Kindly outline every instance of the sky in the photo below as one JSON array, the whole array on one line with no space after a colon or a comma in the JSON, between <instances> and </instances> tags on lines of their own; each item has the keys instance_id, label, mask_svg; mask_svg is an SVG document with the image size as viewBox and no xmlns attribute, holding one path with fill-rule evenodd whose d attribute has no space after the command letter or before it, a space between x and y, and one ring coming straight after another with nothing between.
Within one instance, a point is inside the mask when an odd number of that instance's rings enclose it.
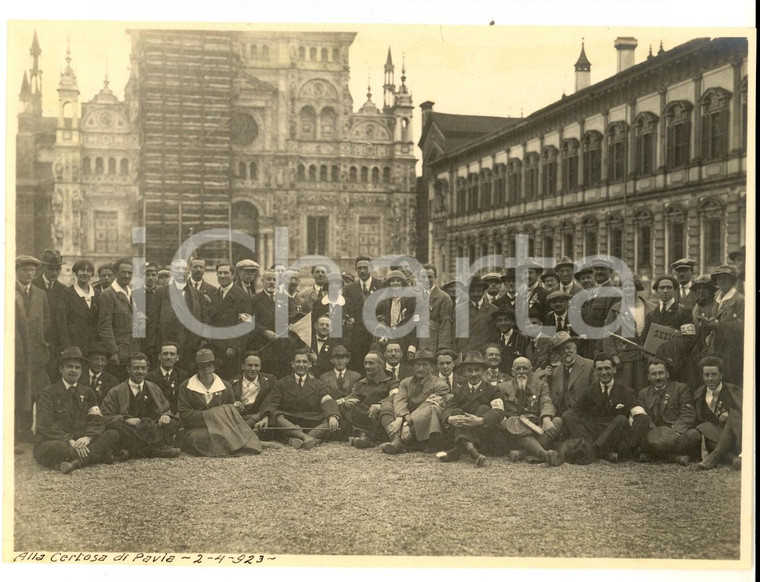
<instances>
[{"instance_id":1,"label":"sky","mask_svg":"<svg viewBox=\"0 0 760 582\"><path fill-rule=\"evenodd\" d=\"M419 103L430 100L435 103L434 110L447 113L518 117L527 115L574 91L574 66L584 41L587 56L591 63L591 82L595 83L616 74L616 52L612 43L619 36L632 36L639 39L635 57L637 63L645 59L650 48L656 53L661 41L667 50L698 36L714 37L736 32L716 29L695 29L612 27L536 28L506 26L402 25L334 24L326 25L251 25L235 23L222 26L233 29L258 29L354 31L357 35L349 53L351 76L350 88L355 112L366 100L368 80L376 104L382 104L383 66L390 46L396 68L396 85L400 84L402 59L406 66L407 84L415 104L414 139L418 142L421 131ZM101 89L107 73L111 90L122 100L129 75L130 38L126 28L145 26L149 23L46 21L18 21L9 23L7 81L10 130L13 126L23 72L30 67L29 47L36 29L41 49L40 66L43 71L43 108L46 115L57 115L57 86L68 48L80 91L80 102L90 101ZM206 26L185 23L175 25L187 28Z\"/></svg>"}]
</instances>

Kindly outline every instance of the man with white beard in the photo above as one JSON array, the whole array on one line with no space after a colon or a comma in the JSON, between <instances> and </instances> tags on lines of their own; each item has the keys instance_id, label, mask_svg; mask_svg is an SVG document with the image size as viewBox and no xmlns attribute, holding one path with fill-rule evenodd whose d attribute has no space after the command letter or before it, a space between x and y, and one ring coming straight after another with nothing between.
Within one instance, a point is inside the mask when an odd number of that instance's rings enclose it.
<instances>
[{"instance_id":1,"label":"man with white beard","mask_svg":"<svg viewBox=\"0 0 760 582\"><path fill-rule=\"evenodd\" d=\"M562 429L562 418L555 418L555 409L550 396L549 388L546 383L534 377L530 360L524 357L519 357L514 360L512 368L512 380L501 384L499 387L503 394L505 418L503 424L506 431L506 441L510 451L509 455L511 460L516 461L526 458L558 467L563 462L558 452L550 448Z\"/></svg>"}]
</instances>

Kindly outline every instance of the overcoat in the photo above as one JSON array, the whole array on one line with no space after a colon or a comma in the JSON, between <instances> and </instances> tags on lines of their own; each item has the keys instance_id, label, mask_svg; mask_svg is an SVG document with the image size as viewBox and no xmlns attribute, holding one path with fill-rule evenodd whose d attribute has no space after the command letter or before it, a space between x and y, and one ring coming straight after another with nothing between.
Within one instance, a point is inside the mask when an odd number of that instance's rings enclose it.
<instances>
[{"instance_id":1,"label":"overcoat","mask_svg":"<svg viewBox=\"0 0 760 582\"><path fill-rule=\"evenodd\" d=\"M482 353L485 346L489 343L498 343L498 335L492 320L494 313L499 309L484 299L480 308L476 309L470 300L467 306L469 317L468 337L456 337L456 350L460 353L465 354L471 351L479 351ZM456 321L456 312L453 319Z\"/></svg>"},{"instance_id":2,"label":"overcoat","mask_svg":"<svg viewBox=\"0 0 760 582\"><path fill-rule=\"evenodd\" d=\"M115 290L111 285L100 294L98 322L98 332L100 340L105 346L109 353L117 353L121 364L126 364L131 353L141 351L142 345L142 340L133 336L133 304L123 292Z\"/></svg>"},{"instance_id":3,"label":"overcoat","mask_svg":"<svg viewBox=\"0 0 760 582\"><path fill-rule=\"evenodd\" d=\"M453 318L453 303L450 297L436 285L430 292L427 298L428 310L429 314L426 333L419 333L418 348L428 348L434 353L441 349L453 349L454 345ZM427 334L429 337L422 337Z\"/></svg>"},{"instance_id":4,"label":"overcoat","mask_svg":"<svg viewBox=\"0 0 760 582\"><path fill-rule=\"evenodd\" d=\"M568 378L567 387L564 386L564 362L557 367L553 368L553 372L549 384L551 398L557 411L557 415L561 416L563 412L572 408L576 400L592 383L594 374L593 365L593 361L583 357L577 356Z\"/></svg>"},{"instance_id":5,"label":"overcoat","mask_svg":"<svg viewBox=\"0 0 760 582\"><path fill-rule=\"evenodd\" d=\"M42 390L37 400L36 433L38 442L53 440L67 441L85 436L96 438L104 432L104 419L98 407L97 399L91 389L78 383L74 389L76 392L75 396L68 392L62 380L59 380Z\"/></svg>"},{"instance_id":6,"label":"overcoat","mask_svg":"<svg viewBox=\"0 0 760 582\"><path fill-rule=\"evenodd\" d=\"M351 354L349 366L357 372L363 372L363 360L370 348L374 339L371 331L365 326L363 318L363 310L366 299L363 292L361 280L357 280L343 288L343 295L346 299L349 317L353 319L353 324L350 335L346 338L351 347ZM369 285L368 297L375 293L381 286L380 281L373 276Z\"/></svg>"},{"instance_id":7,"label":"overcoat","mask_svg":"<svg viewBox=\"0 0 760 582\"><path fill-rule=\"evenodd\" d=\"M158 288L155 293L148 316L146 348L152 351L159 351L164 343L173 342L177 344L180 357L185 362L193 361L195 353L201 348L203 341L199 336L191 332L179 318L172 303L172 294L181 302L184 302L193 318L200 322L209 323L208 304L203 293L188 284L185 285L185 294L183 298L178 287L172 283L166 286Z\"/></svg>"},{"instance_id":8,"label":"overcoat","mask_svg":"<svg viewBox=\"0 0 760 582\"><path fill-rule=\"evenodd\" d=\"M617 370L616 379L626 386L638 389L647 383L645 367L645 359L642 351L608 335L603 340L603 352L612 356L617 355L621 362ZM612 332L643 346L645 339L644 333L638 334L633 315L629 309L623 306L622 301L618 301L610 308L605 325L618 321L620 327ZM655 308L654 304L641 298L636 299L643 302L645 318Z\"/></svg>"},{"instance_id":9,"label":"overcoat","mask_svg":"<svg viewBox=\"0 0 760 582\"><path fill-rule=\"evenodd\" d=\"M504 403L504 411L506 418L506 428L508 433L517 436L527 436L534 435L533 431L520 421L519 417L523 416L535 424L540 424L543 418L548 417L552 419L556 414L556 410L551 398L549 388L546 383L529 377L525 390L520 392L516 378L499 386Z\"/></svg>"},{"instance_id":10,"label":"overcoat","mask_svg":"<svg viewBox=\"0 0 760 582\"><path fill-rule=\"evenodd\" d=\"M713 346L714 354L722 358L725 364L724 376L726 381L741 385L743 376L744 344L744 296L736 290L734 296L720 303L715 316L718 321L718 325L716 329Z\"/></svg>"},{"instance_id":11,"label":"overcoat","mask_svg":"<svg viewBox=\"0 0 760 582\"><path fill-rule=\"evenodd\" d=\"M50 315L46 293L34 285L30 285L28 303L27 307L23 288L17 284L15 299L16 314L15 329L15 393L17 409L27 412L32 411L32 404L38 394L49 382L46 366L50 358L49 345L47 339L50 329Z\"/></svg>"},{"instance_id":12,"label":"overcoat","mask_svg":"<svg viewBox=\"0 0 760 582\"><path fill-rule=\"evenodd\" d=\"M98 333L98 320L100 291L95 290L89 307L84 298L80 297L72 284L61 292L58 304L59 308L53 315L57 318L57 327L61 350L71 346L79 347L84 353L91 343L96 341Z\"/></svg>"},{"instance_id":13,"label":"overcoat","mask_svg":"<svg viewBox=\"0 0 760 582\"><path fill-rule=\"evenodd\" d=\"M443 433L442 420L442 410L446 396L449 392L448 385L438 377L430 375L422 379L412 376L401 381L393 402L394 412L395 417L408 417L407 420L413 424L417 441L426 441L432 433Z\"/></svg>"},{"instance_id":14,"label":"overcoat","mask_svg":"<svg viewBox=\"0 0 760 582\"><path fill-rule=\"evenodd\" d=\"M373 419L368 418L369 407L374 404L381 404L389 398L390 393L398 388L398 382L384 372L380 379L361 378L352 385L352 389L346 400L358 399L357 403L340 407L343 418L353 427L378 438L382 437L383 432L379 422L379 415ZM391 405L389 400L385 406Z\"/></svg>"},{"instance_id":15,"label":"overcoat","mask_svg":"<svg viewBox=\"0 0 760 582\"><path fill-rule=\"evenodd\" d=\"M81 379L81 383L86 386L90 387L95 394L99 405L101 405L103 400L108 392L114 387L118 385L121 382L114 376L105 371L102 371L95 380L94 385L91 381L89 371L83 371Z\"/></svg>"}]
</instances>

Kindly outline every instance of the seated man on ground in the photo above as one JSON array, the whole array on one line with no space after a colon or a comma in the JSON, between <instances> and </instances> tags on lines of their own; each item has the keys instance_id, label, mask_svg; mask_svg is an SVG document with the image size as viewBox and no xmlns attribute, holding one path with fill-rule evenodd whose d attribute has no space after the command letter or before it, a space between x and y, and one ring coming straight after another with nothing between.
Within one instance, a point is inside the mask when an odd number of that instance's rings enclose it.
<instances>
[{"instance_id":1,"label":"seated man on ground","mask_svg":"<svg viewBox=\"0 0 760 582\"><path fill-rule=\"evenodd\" d=\"M364 365L366 376L354 383L351 393L346 397L342 410L343 418L347 428L350 432L349 443L353 447L364 449L373 447L384 438L385 432L380 423L380 416L381 408L385 403L392 410L392 399L398 388L398 382L385 371L385 362L381 354L375 351L369 351L364 359Z\"/></svg>"},{"instance_id":2,"label":"seated man on ground","mask_svg":"<svg viewBox=\"0 0 760 582\"><path fill-rule=\"evenodd\" d=\"M617 371L612 355L600 353L593 357L596 381L583 391L575 401L572 409L565 412L561 416L566 432L571 438L582 439L593 446L595 457L614 462L628 458L630 445L630 426L628 421L631 410L636 405L636 395L633 389L618 382L614 378Z\"/></svg>"},{"instance_id":3,"label":"seated man on ground","mask_svg":"<svg viewBox=\"0 0 760 582\"><path fill-rule=\"evenodd\" d=\"M631 445L633 451L638 446L643 452L639 460L647 460L648 457L671 461L686 465L699 455L701 438L698 431L688 431L696 426L696 417L693 398L689 386L671 380L666 363L660 360L651 360L647 368L649 385L639 391L636 407L631 410L633 417Z\"/></svg>"},{"instance_id":4,"label":"seated man on ground","mask_svg":"<svg viewBox=\"0 0 760 582\"><path fill-rule=\"evenodd\" d=\"M83 375L82 384L91 388L95 394L99 406L103 400L109 390L120 383L116 377L104 371L110 355L107 351L104 345L100 342L96 342L91 344L85 353L89 367L89 372Z\"/></svg>"},{"instance_id":5,"label":"seated man on ground","mask_svg":"<svg viewBox=\"0 0 760 582\"><path fill-rule=\"evenodd\" d=\"M575 402L586 389L591 385L594 369L593 361L579 355L577 347L578 338L564 331L557 333L552 340L551 351L551 376L546 375L545 380L549 386L551 398L556 410L557 415L561 416L565 411L572 409ZM560 362L555 361L556 354L560 354L561 358Z\"/></svg>"},{"instance_id":6,"label":"seated man on ground","mask_svg":"<svg viewBox=\"0 0 760 582\"><path fill-rule=\"evenodd\" d=\"M449 392L448 385L434 374L435 360L431 351L422 347L414 356L414 375L401 381L398 391L393 398L393 411L381 406L380 421L391 440L382 446L382 452L389 454L399 454L407 451L407 446L413 443L427 444L430 448L439 449L442 439L442 410L445 398Z\"/></svg>"},{"instance_id":7,"label":"seated man on ground","mask_svg":"<svg viewBox=\"0 0 760 582\"><path fill-rule=\"evenodd\" d=\"M510 376L501 370L502 360L502 350L496 343L486 344L483 353L485 358L484 363L488 366L482 375L482 380L494 387L510 380Z\"/></svg>"},{"instance_id":8,"label":"seated man on ground","mask_svg":"<svg viewBox=\"0 0 760 582\"><path fill-rule=\"evenodd\" d=\"M344 345L336 345L333 349L330 355L330 360L333 369L323 373L319 378L326 386L329 394L336 402L338 406L342 406L352 389L354 383L362 377L358 372L346 369L351 355L349 351Z\"/></svg>"},{"instance_id":9,"label":"seated man on ground","mask_svg":"<svg viewBox=\"0 0 760 582\"><path fill-rule=\"evenodd\" d=\"M258 353L254 351L250 351L245 354L243 362L243 374L232 381L231 388L236 401L242 404L241 416L252 429L262 418L261 408L263 403L275 384L276 378L269 374L261 373L262 361Z\"/></svg>"},{"instance_id":10,"label":"seated man on ground","mask_svg":"<svg viewBox=\"0 0 760 582\"><path fill-rule=\"evenodd\" d=\"M112 449L118 445L119 435L115 430L105 430L103 418L93 391L79 382L83 366L88 363L77 346L64 349L58 362L61 379L41 391L36 404L36 443L33 454L36 461L46 467L57 468L65 474L88 465L113 462Z\"/></svg>"},{"instance_id":11,"label":"seated man on ground","mask_svg":"<svg viewBox=\"0 0 760 582\"><path fill-rule=\"evenodd\" d=\"M223 457L248 453L257 454L262 451L262 445L255 433L244 420L240 413L246 407L243 403L236 400L230 385L214 372L221 363L210 349L201 349L196 353L195 360L197 372L181 385L178 400L178 408L183 430L180 434L180 446L183 451L198 456Z\"/></svg>"},{"instance_id":12,"label":"seated man on ground","mask_svg":"<svg viewBox=\"0 0 760 582\"><path fill-rule=\"evenodd\" d=\"M476 447L486 450L495 440L495 432L501 428L501 422L504 418L504 405L501 392L498 387L486 383L482 377L487 365L479 351L468 352L464 359L457 364L457 371L467 379L455 387L443 413L444 425L453 428L455 448L440 452L436 455L440 460L445 462L457 460L463 452L467 452L477 467L485 466L486 458Z\"/></svg>"},{"instance_id":13,"label":"seated man on ground","mask_svg":"<svg viewBox=\"0 0 760 582\"><path fill-rule=\"evenodd\" d=\"M103 400L102 410L107 428L116 430L120 436L120 448L133 458L146 457L177 457L180 453L179 449L173 447L174 438L179 428L179 423L176 414L171 412L169 403L160 388L155 384L145 380L148 366L148 357L140 352L130 355L129 376L128 380L111 389Z\"/></svg>"},{"instance_id":14,"label":"seated man on ground","mask_svg":"<svg viewBox=\"0 0 760 582\"><path fill-rule=\"evenodd\" d=\"M176 366L179 359L178 347L176 343L166 342L160 347L159 358L159 364L145 376L145 380L157 384L169 402L171 411L177 413L177 399L179 388L188 377L188 373Z\"/></svg>"},{"instance_id":15,"label":"seated man on ground","mask_svg":"<svg viewBox=\"0 0 760 582\"><path fill-rule=\"evenodd\" d=\"M695 392L696 428L687 431L688 435L697 430L702 445L701 450L702 461L694 466L697 470L713 470L723 460L729 460L735 469L741 469L740 453L741 449L742 411L742 392L741 388L724 380L723 372L725 365L722 359L714 356L708 356L699 361L699 366L704 382Z\"/></svg>"},{"instance_id":16,"label":"seated man on ground","mask_svg":"<svg viewBox=\"0 0 760 582\"><path fill-rule=\"evenodd\" d=\"M340 415L337 403L329 394L324 383L310 374L311 362L308 349L304 348L295 351L291 364L293 373L277 380L263 404L260 413L262 418L255 426L260 430L270 426L279 428L279 433L288 438L288 443L296 449L311 449L321 440L333 440L340 437Z\"/></svg>"},{"instance_id":17,"label":"seated man on ground","mask_svg":"<svg viewBox=\"0 0 760 582\"><path fill-rule=\"evenodd\" d=\"M503 425L506 431L506 446L510 451L509 455L511 460L516 461L526 458L532 461L548 463L553 466L562 465L562 460L557 451L551 448L562 430L562 419L555 416L555 408L549 393L549 387L533 375L531 361L524 357L518 357L513 363L512 380L499 386L504 402L505 419Z\"/></svg>"}]
</instances>

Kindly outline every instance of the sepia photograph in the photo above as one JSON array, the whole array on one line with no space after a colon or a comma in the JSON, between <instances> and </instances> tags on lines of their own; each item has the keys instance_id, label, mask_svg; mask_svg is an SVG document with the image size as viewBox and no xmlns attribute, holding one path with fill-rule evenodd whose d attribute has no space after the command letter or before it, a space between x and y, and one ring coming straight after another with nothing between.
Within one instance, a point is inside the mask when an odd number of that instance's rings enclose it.
<instances>
[{"instance_id":1,"label":"sepia photograph","mask_svg":"<svg viewBox=\"0 0 760 582\"><path fill-rule=\"evenodd\" d=\"M344 565L348 566L571 567L746 569L754 562L754 149L756 34L754 28L650 28L639 26L507 26L505 20L468 24L47 20L7 20L3 562L211 566Z\"/></svg>"}]
</instances>

